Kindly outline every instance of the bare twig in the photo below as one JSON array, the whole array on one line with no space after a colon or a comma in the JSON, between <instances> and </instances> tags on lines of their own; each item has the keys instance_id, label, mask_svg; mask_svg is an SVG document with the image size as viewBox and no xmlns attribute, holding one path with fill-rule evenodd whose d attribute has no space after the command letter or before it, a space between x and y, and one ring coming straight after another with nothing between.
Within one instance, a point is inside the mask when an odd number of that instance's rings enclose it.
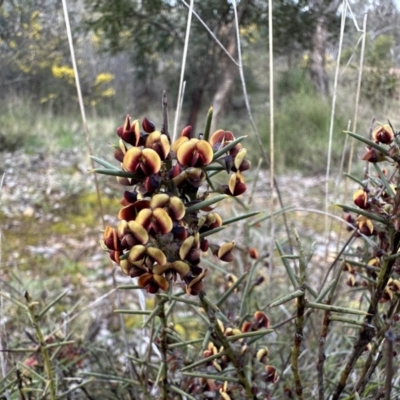
<instances>
[{"instance_id":1,"label":"bare twig","mask_svg":"<svg viewBox=\"0 0 400 400\"><path fill-rule=\"evenodd\" d=\"M298 297L297 298L297 307L296 328L295 332L291 358L291 366L294 378L295 389L298 399L303 400L303 386L299 371L298 361L301 349L300 349L303 338L303 329L305 321L306 300L304 294L305 294L306 272L307 264L300 239L296 231L295 230L295 235L299 250L299 264L300 268L299 275L299 289L303 291L303 295Z\"/></svg>"},{"instance_id":2,"label":"bare twig","mask_svg":"<svg viewBox=\"0 0 400 400\"><path fill-rule=\"evenodd\" d=\"M157 296L157 302L160 307L160 312L159 310L158 316L161 322L160 343L160 347L162 359L162 371L160 381L162 400L168 400L168 364L167 355L168 351L167 334L167 319L165 313L165 304L169 299L161 296Z\"/></svg>"},{"instance_id":3,"label":"bare twig","mask_svg":"<svg viewBox=\"0 0 400 400\"><path fill-rule=\"evenodd\" d=\"M162 111L163 117L162 124L161 133L166 135L169 139L171 142L170 133L169 135L168 118L168 101L166 93L166 92L164 89L162 96Z\"/></svg>"},{"instance_id":4,"label":"bare twig","mask_svg":"<svg viewBox=\"0 0 400 400\"><path fill-rule=\"evenodd\" d=\"M385 335L386 343L386 371L385 394L385 400L390 400L391 398L392 385L393 371L393 352L394 344L396 340L396 334L392 330L388 330Z\"/></svg>"}]
</instances>

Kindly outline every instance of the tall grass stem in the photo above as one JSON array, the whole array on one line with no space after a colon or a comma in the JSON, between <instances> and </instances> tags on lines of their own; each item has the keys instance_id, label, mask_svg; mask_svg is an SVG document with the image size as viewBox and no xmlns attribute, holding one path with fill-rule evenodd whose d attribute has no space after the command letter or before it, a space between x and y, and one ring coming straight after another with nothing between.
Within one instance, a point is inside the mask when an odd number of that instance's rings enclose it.
<instances>
[{"instance_id":1,"label":"tall grass stem","mask_svg":"<svg viewBox=\"0 0 400 400\"><path fill-rule=\"evenodd\" d=\"M72 62L78 98L85 136L86 145L89 153L89 157L93 155L92 149L90 143L90 139L89 132L83 100L79 77L75 55L69 18L67 4L66 0L62 0L64 16L68 41L71 55L71 60ZM93 177L96 191L98 204L102 221L103 227L105 227L104 211L102 203L98 181L97 177L95 173L93 173ZM92 158L91 163L92 170L96 169Z\"/></svg>"},{"instance_id":2,"label":"tall grass stem","mask_svg":"<svg viewBox=\"0 0 400 400\"><path fill-rule=\"evenodd\" d=\"M328 148L327 161L326 176L325 181L325 212L327 213L329 205L329 183L331 163L332 143L335 113L336 109L336 104L340 63L344 33L345 21L346 23L347 0L343 0L342 16L341 20L340 33L339 44L335 72L333 92L331 111L329 134ZM328 223L328 217L329 216L325 215L325 225L326 249L326 258L329 250Z\"/></svg>"},{"instance_id":3,"label":"tall grass stem","mask_svg":"<svg viewBox=\"0 0 400 400\"><path fill-rule=\"evenodd\" d=\"M359 103L361 87L362 79L363 65L364 63L365 45L367 33L366 29L367 27L367 20L368 14L366 13L363 20L363 31L359 67L357 85L356 93L354 114L353 121L353 126L352 131L356 133L358 119ZM347 172L350 176L352 168L352 164L354 153L355 140L352 137ZM345 188L345 198L347 198L348 190L349 178L347 178Z\"/></svg>"},{"instance_id":4,"label":"tall grass stem","mask_svg":"<svg viewBox=\"0 0 400 400\"><path fill-rule=\"evenodd\" d=\"M192 17L193 11L193 0L190 0L189 12L188 13L186 32L182 59L181 70L178 95L177 102L177 107L175 115L174 130L173 128L172 143L176 140L179 118L181 101L183 94L184 80L184 76L187 57L188 47L190 34Z\"/></svg>"},{"instance_id":5,"label":"tall grass stem","mask_svg":"<svg viewBox=\"0 0 400 400\"><path fill-rule=\"evenodd\" d=\"M274 216L274 198L273 194L274 190L275 175L274 168L274 74L273 41L273 25L272 0L269 0L268 5L268 17L269 39L269 86L270 118L270 187L271 191L270 206L270 210L271 218L270 223L269 266L270 264L269 272L270 276L272 273L273 261L274 239L275 235L274 233L275 229ZM268 279L271 280L271 275Z\"/></svg>"},{"instance_id":6,"label":"tall grass stem","mask_svg":"<svg viewBox=\"0 0 400 400\"><path fill-rule=\"evenodd\" d=\"M218 45L225 53L232 62L238 67L238 63L224 46L218 39L212 31L208 26L194 10L192 10L193 15L194 15L203 26L213 39ZM186 1L182 0L181 1L188 9L190 6Z\"/></svg>"},{"instance_id":7,"label":"tall grass stem","mask_svg":"<svg viewBox=\"0 0 400 400\"><path fill-rule=\"evenodd\" d=\"M0 321L1 319L0 326L2 327L1 332L4 332L4 340L7 341L6 331L3 328L5 323L4 312L4 300L2 296L0 296ZM4 356L4 352L0 350L0 358L2 378L6 378L6 359ZM3 233L0 228L0 270L2 266L2 253ZM1 193L5 177L5 174L3 174L0 183L0 195ZM1 350L5 348L3 345L3 335L0 335L0 348ZM10 394L8 388L5 392L5 396L7 400L10 400ZM2 290L3 281L1 280L0 290Z\"/></svg>"}]
</instances>

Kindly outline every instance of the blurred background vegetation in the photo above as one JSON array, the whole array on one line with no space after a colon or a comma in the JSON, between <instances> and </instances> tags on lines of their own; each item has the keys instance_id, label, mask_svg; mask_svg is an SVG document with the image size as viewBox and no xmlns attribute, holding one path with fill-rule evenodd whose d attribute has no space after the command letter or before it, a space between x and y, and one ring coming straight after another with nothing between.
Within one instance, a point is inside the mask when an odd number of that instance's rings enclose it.
<instances>
[{"instance_id":1,"label":"blurred background vegetation","mask_svg":"<svg viewBox=\"0 0 400 400\"><path fill-rule=\"evenodd\" d=\"M167 91L171 109L175 108L188 7L184 1L87 0L68 2L81 83L90 121L119 120L128 112L133 115L148 113L157 121L162 89ZM79 120L77 99L62 10L58 1L2 0L0 10L0 89L1 93L0 124L0 142L2 150L12 150L22 145L32 149L46 142L50 133L53 144L72 145L70 119ZM282 172L284 167L299 169L307 174L324 170L324 160L318 157L325 151L330 112L330 97L332 93L333 72L338 46L340 1L333 0L274 1L274 40L276 107L277 164ZM400 33L397 27L400 20L400 12L394 0L350 1L354 15L347 15L338 105L335 125L334 156L338 159L342 150L342 136L338 132L346 128L348 120L353 118L360 49L360 34L354 22L361 28L363 14L369 11L365 67L362 86L361 113L371 120L374 115L386 115L391 107L396 108L400 94ZM206 30L198 18L193 18L185 78L186 86L180 127L190 124L198 127L199 114L214 104L215 128L227 120L233 130L245 131L249 128L238 69ZM268 129L268 52L267 1L242 0L238 9L246 79L254 115L267 145ZM195 11L235 59L237 53L233 22L232 3L225 1L203 0L195 2ZM297 157L292 157L293 148L282 152L282 146L295 141ZM52 128L43 127L42 116L51 117ZM255 147L252 156L258 159L259 153ZM359 129L368 129L368 122Z\"/></svg>"}]
</instances>

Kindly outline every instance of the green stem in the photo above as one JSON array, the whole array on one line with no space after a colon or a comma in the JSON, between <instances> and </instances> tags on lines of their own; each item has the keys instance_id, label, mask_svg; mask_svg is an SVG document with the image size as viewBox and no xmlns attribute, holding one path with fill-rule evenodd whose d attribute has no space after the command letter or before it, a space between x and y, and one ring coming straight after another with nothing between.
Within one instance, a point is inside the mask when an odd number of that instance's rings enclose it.
<instances>
[{"instance_id":1,"label":"green stem","mask_svg":"<svg viewBox=\"0 0 400 400\"><path fill-rule=\"evenodd\" d=\"M41 330L40 325L40 317L35 313L34 309L37 304L36 302L33 302L28 292L25 292L24 296L28 303L27 309L29 318L35 330L38 341L40 346L40 350L43 357L44 362L44 366L45 372L47 376L50 395L51 400L56 400L56 390L51 361L45 338Z\"/></svg>"},{"instance_id":2,"label":"green stem","mask_svg":"<svg viewBox=\"0 0 400 400\"><path fill-rule=\"evenodd\" d=\"M378 305L391 274L396 259L392 258L385 258L378 277L375 292L373 293L367 315L365 320L366 326L360 330L358 338L354 345L353 350L345 367L342 372L332 400L338 400L346 385L347 380L358 359L361 355L368 344L376 334L376 330L372 323L373 319L376 315L378 311ZM399 248L400 238L400 233L391 228L388 233L388 237L392 239L391 248L391 255L397 254ZM395 203L399 202L398 193L396 195Z\"/></svg>"},{"instance_id":3,"label":"green stem","mask_svg":"<svg viewBox=\"0 0 400 400\"><path fill-rule=\"evenodd\" d=\"M165 313L165 304L168 300L167 298L157 295L158 305L159 309L158 316L160 319L162 327L160 335L160 347L162 358L162 370L160 380L161 392L162 400L168 400L168 363L167 356L168 352L167 333L167 319Z\"/></svg>"},{"instance_id":4,"label":"green stem","mask_svg":"<svg viewBox=\"0 0 400 400\"><path fill-rule=\"evenodd\" d=\"M305 322L305 315L306 303L305 294L306 270L307 264L300 239L296 231L295 230L295 235L299 250L300 271L299 272L299 285L298 289L303 291L303 294L297 297L297 314L293 348L292 347L291 362L291 367L294 377L295 391L299 399L303 400L303 387L300 375L298 362L300 354L303 335L303 329Z\"/></svg>"},{"instance_id":5,"label":"green stem","mask_svg":"<svg viewBox=\"0 0 400 400\"><path fill-rule=\"evenodd\" d=\"M199 294L199 298L201 302L204 309L209 317L210 323L213 327L216 334L224 349L226 355L233 365L235 369L239 382L244 389L246 394L246 399L252 400L250 399L256 400L256 398L252 391L250 383L246 378L243 368L239 361L239 357L235 353L216 320L214 308L210 306L209 301L206 301L206 294L203 290Z\"/></svg>"}]
</instances>

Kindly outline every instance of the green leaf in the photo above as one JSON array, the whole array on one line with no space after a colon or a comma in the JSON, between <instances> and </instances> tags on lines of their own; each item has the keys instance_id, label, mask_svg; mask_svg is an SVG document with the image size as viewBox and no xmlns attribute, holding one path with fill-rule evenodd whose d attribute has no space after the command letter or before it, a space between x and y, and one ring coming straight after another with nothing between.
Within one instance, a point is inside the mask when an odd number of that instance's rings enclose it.
<instances>
[{"instance_id":1,"label":"green leaf","mask_svg":"<svg viewBox=\"0 0 400 400\"><path fill-rule=\"evenodd\" d=\"M315 302L317 303L322 301L329 292L337 282L334 280L333 280L319 293L317 298L315 298Z\"/></svg>"},{"instance_id":2,"label":"green leaf","mask_svg":"<svg viewBox=\"0 0 400 400\"><path fill-rule=\"evenodd\" d=\"M93 372L86 372L82 371L81 373L80 371L80 375L88 376L99 379L100 380L104 380L108 382L116 381L117 382L123 382L132 385L139 386L139 382L134 380L128 379L120 376L110 375Z\"/></svg>"},{"instance_id":3,"label":"green leaf","mask_svg":"<svg viewBox=\"0 0 400 400\"><path fill-rule=\"evenodd\" d=\"M200 238L202 238L215 234L220 231L224 230L226 228L222 226L220 227L218 227L208 231L204 232L200 234Z\"/></svg>"},{"instance_id":4,"label":"green leaf","mask_svg":"<svg viewBox=\"0 0 400 400\"><path fill-rule=\"evenodd\" d=\"M274 332L276 331L273 329L261 329L257 331L247 332L245 332L240 334L229 336L227 337L227 341L230 342L245 338L250 338L257 337L261 338L261 337Z\"/></svg>"},{"instance_id":5,"label":"green leaf","mask_svg":"<svg viewBox=\"0 0 400 400\"><path fill-rule=\"evenodd\" d=\"M369 212L362 209L345 205L341 204L335 204L339 207L348 212L354 212L354 213L362 215L372 220L382 223L388 226L390 222L384 218L379 216L375 214L369 213Z\"/></svg>"},{"instance_id":6,"label":"green leaf","mask_svg":"<svg viewBox=\"0 0 400 400\"><path fill-rule=\"evenodd\" d=\"M245 287L243 291L242 296L239 312L239 315L242 319L247 312L247 310L250 300L248 295L253 280L253 276L256 268L259 263L260 260L254 260L251 265L249 271L247 281Z\"/></svg>"},{"instance_id":7,"label":"green leaf","mask_svg":"<svg viewBox=\"0 0 400 400\"><path fill-rule=\"evenodd\" d=\"M395 194L388 181L386 177L383 173L380 167L375 162L373 165L375 169L378 173L381 180L385 187L386 193L393 199L395 196Z\"/></svg>"},{"instance_id":8,"label":"green leaf","mask_svg":"<svg viewBox=\"0 0 400 400\"><path fill-rule=\"evenodd\" d=\"M238 379L233 377L221 375L221 374L216 375L206 374L198 372L193 373L187 372L182 372L182 375L197 378L201 378L219 381L225 381L229 382L238 383L239 381Z\"/></svg>"},{"instance_id":9,"label":"green leaf","mask_svg":"<svg viewBox=\"0 0 400 400\"><path fill-rule=\"evenodd\" d=\"M369 139L366 138L353 132L347 131L345 131L343 132L362 142L368 145L369 146L374 148L386 156L389 156L390 158L388 150L386 148L379 145Z\"/></svg>"},{"instance_id":10,"label":"green leaf","mask_svg":"<svg viewBox=\"0 0 400 400\"><path fill-rule=\"evenodd\" d=\"M215 191L215 188L213 183L211 179L208 174L206 174L206 178L207 182L212 190L213 191Z\"/></svg>"},{"instance_id":11,"label":"green leaf","mask_svg":"<svg viewBox=\"0 0 400 400\"><path fill-rule=\"evenodd\" d=\"M388 261L399 258L400 257L400 253L396 253L389 256L383 258L385 259L383 260ZM379 268L378 269L379 271Z\"/></svg>"},{"instance_id":12,"label":"green leaf","mask_svg":"<svg viewBox=\"0 0 400 400\"><path fill-rule=\"evenodd\" d=\"M278 306L287 302L294 299L295 298L303 296L305 294L303 290L296 290L296 291L291 293L287 295L281 296L277 299L270 303L268 307L271 308Z\"/></svg>"},{"instance_id":13,"label":"green leaf","mask_svg":"<svg viewBox=\"0 0 400 400\"><path fill-rule=\"evenodd\" d=\"M263 211L256 211L240 215L236 217L231 218L223 221L223 226L225 226L238 221L249 218L256 215L260 214Z\"/></svg>"},{"instance_id":14,"label":"green leaf","mask_svg":"<svg viewBox=\"0 0 400 400\"><path fill-rule=\"evenodd\" d=\"M293 206L289 206L278 210L272 214L264 215L257 219L253 221L249 224L250 227L254 226L259 223L271 218L271 216L278 216L287 212L294 208Z\"/></svg>"},{"instance_id":15,"label":"green leaf","mask_svg":"<svg viewBox=\"0 0 400 400\"><path fill-rule=\"evenodd\" d=\"M91 159L104 167L108 169L111 169L120 170L120 168L106 161L95 156L90 156Z\"/></svg>"},{"instance_id":16,"label":"green leaf","mask_svg":"<svg viewBox=\"0 0 400 400\"><path fill-rule=\"evenodd\" d=\"M130 178L139 179L144 179L130 172L124 171L117 169L111 169L105 168L107 169L98 168L90 171L93 172L101 174L113 176Z\"/></svg>"},{"instance_id":17,"label":"green leaf","mask_svg":"<svg viewBox=\"0 0 400 400\"><path fill-rule=\"evenodd\" d=\"M318 309L346 314L364 315L369 315L368 313L360 310L342 307L324 304L320 303L308 302L307 301L306 306L310 308Z\"/></svg>"},{"instance_id":18,"label":"green leaf","mask_svg":"<svg viewBox=\"0 0 400 400\"><path fill-rule=\"evenodd\" d=\"M186 392L174 385L169 385L170 389L175 392L182 396L182 397L187 399L190 400L196 400L195 397L192 396Z\"/></svg>"},{"instance_id":19,"label":"green leaf","mask_svg":"<svg viewBox=\"0 0 400 400\"><path fill-rule=\"evenodd\" d=\"M206 118L206 121L204 131L204 137L203 135L204 140L208 141L209 140L211 125L213 114L213 107L211 106L208 111Z\"/></svg>"},{"instance_id":20,"label":"green leaf","mask_svg":"<svg viewBox=\"0 0 400 400\"><path fill-rule=\"evenodd\" d=\"M184 342L177 343L171 344L168 345L168 348L172 348L183 347L189 346L189 345L201 343L203 341L202 337L201 339L195 339Z\"/></svg>"},{"instance_id":21,"label":"green leaf","mask_svg":"<svg viewBox=\"0 0 400 400\"><path fill-rule=\"evenodd\" d=\"M216 303L216 306L219 307L231 294L238 286L244 279L247 275L247 273L245 273L237 279L233 284L222 296Z\"/></svg>"},{"instance_id":22,"label":"green leaf","mask_svg":"<svg viewBox=\"0 0 400 400\"><path fill-rule=\"evenodd\" d=\"M239 143L244 140L247 136L242 136L234 140L230 143L214 154L213 161L214 161L227 152L234 147Z\"/></svg>"},{"instance_id":23,"label":"green leaf","mask_svg":"<svg viewBox=\"0 0 400 400\"><path fill-rule=\"evenodd\" d=\"M115 309L114 312L116 313L123 314L140 315L150 315L151 313L151 311L143 310L138 310L120 309Z\"/></svg>"},{"instance_id":24,"label":"green leaf","mask_svg":"<svg viewBox=\"0 0 400 400\"><path fill-rule=\"evenodd\" d=\"M162 306L158 305L152 311L148 318L144 321L142 325L142 329L144 329L151 321L154 318L158 315L161 309L161 307Z\"/></svg>"},{"instance_id":25,"label":"green leaf","mask_svg":"<svg viewBox=\"0 0 400 400\"><path fill-rule=\"evenodd\" d=\"M10 301L19 307L25 310L26 312L28 309L28 307L20 302L11 297L7 294L3 292L0 292L0 296Z\"/></svg>"},{"instance_id":26,"label":"green leaf","mask_svg":"<svg viewBox=\"0 0 400 400\"><path fill-rule=\"evenodd\" d=\"M222 357L225 353L223 351L208 357L202 359L184 367L179 371L184 372L197 367L201 365L205 364L215 359Z\"/></svg>"},{"instance_id":27,"label":"green leaf","mask_svg":"<svg viewBox=\"0 0 400 400\"><path fill-rule=\"evenodd\" d=\"M203 168L204 171L208 171L210 172L215 171L219 172L222 171L226 171L226 168L223 166L216 164L212 164Z\"/></svg>"},{"instance_id":28,"label":"green leaf","mask_svg":"<svg viewBox=\"0 0 400 400\"><path fill-rule=\"evenodd\" d=\"M191 206L186 208L186 214L191 213L193 213L218 202L230 196L226 195L217 195L206 200L198 202Z\"/></svg>"},{"instance_id":29,"label":"green leaf","mask_svg":"<svg viewBox=\"0 0 400 400\"><path fill-rule=\"evenodd\" d=\"M298 286L298 281L293 271L286 258L284 258L285 256L283 249L278 241L276 241L276 246L283 263L287 273L289 277L294 288L297 288Z\"/></svg>"},{"instance_id":30,"label":"green leaf","mask_svg":"<svg viewBox=\"0 0 400 400\"><path fill-rule=\"evenodd\" d=\"M143 288L137 285L121 285L117 286L117 289L124 290L140 289L144 289ZM130 254L128 253L127 253L128 255Z\"/></svg>"},{"instance_id":31,"label":"green leaf","mask_svg":"<svg viewBox=\"0 0 400 400\"><path fill-rule=\"evenodd\" d=\"M367 187L366 186L366 183L365 183L359 179L355 177L352 175L346 173L342 174L346 177L347 177L357 183L363 188Z\"/></svg>"},{"instance_id":32,"label":"green leaf","mask_svg":"<svg viewBox=\"0 0 400 400\"><path fill-rule=\"evenodd\" d=\"M68 289L62 293L47 305L38 315L39 320L41 318L42 318L45 313L58 302L69 292L69 289Z\"/></svg>"},{"instance_id":33,"label":"green leaf","mask_svg":"<svg viewBox=\"0 0 400 400\"><path fill-rule=\"evenodd\" d=\"M160 293L157 295L161 297L167 298L170 300L175 300L175 301L193 305L199 307L201 307L201 305L199 302L182 297L172 295L170 296L166 294Z\"/></svg>"},{"instance_id":34,"label":"green leaf","mask_svg":"<svg viewBox=\"0 0 400 400\"><path fill-rule=\"evenodd\" d=\"M363 322L348 318L344 317L336 316L330 316L329 319L331 321L335 321L347 323L352 325L356 325L361 327L365 327L365 323Z\"/></svg>"}]
</instances>

